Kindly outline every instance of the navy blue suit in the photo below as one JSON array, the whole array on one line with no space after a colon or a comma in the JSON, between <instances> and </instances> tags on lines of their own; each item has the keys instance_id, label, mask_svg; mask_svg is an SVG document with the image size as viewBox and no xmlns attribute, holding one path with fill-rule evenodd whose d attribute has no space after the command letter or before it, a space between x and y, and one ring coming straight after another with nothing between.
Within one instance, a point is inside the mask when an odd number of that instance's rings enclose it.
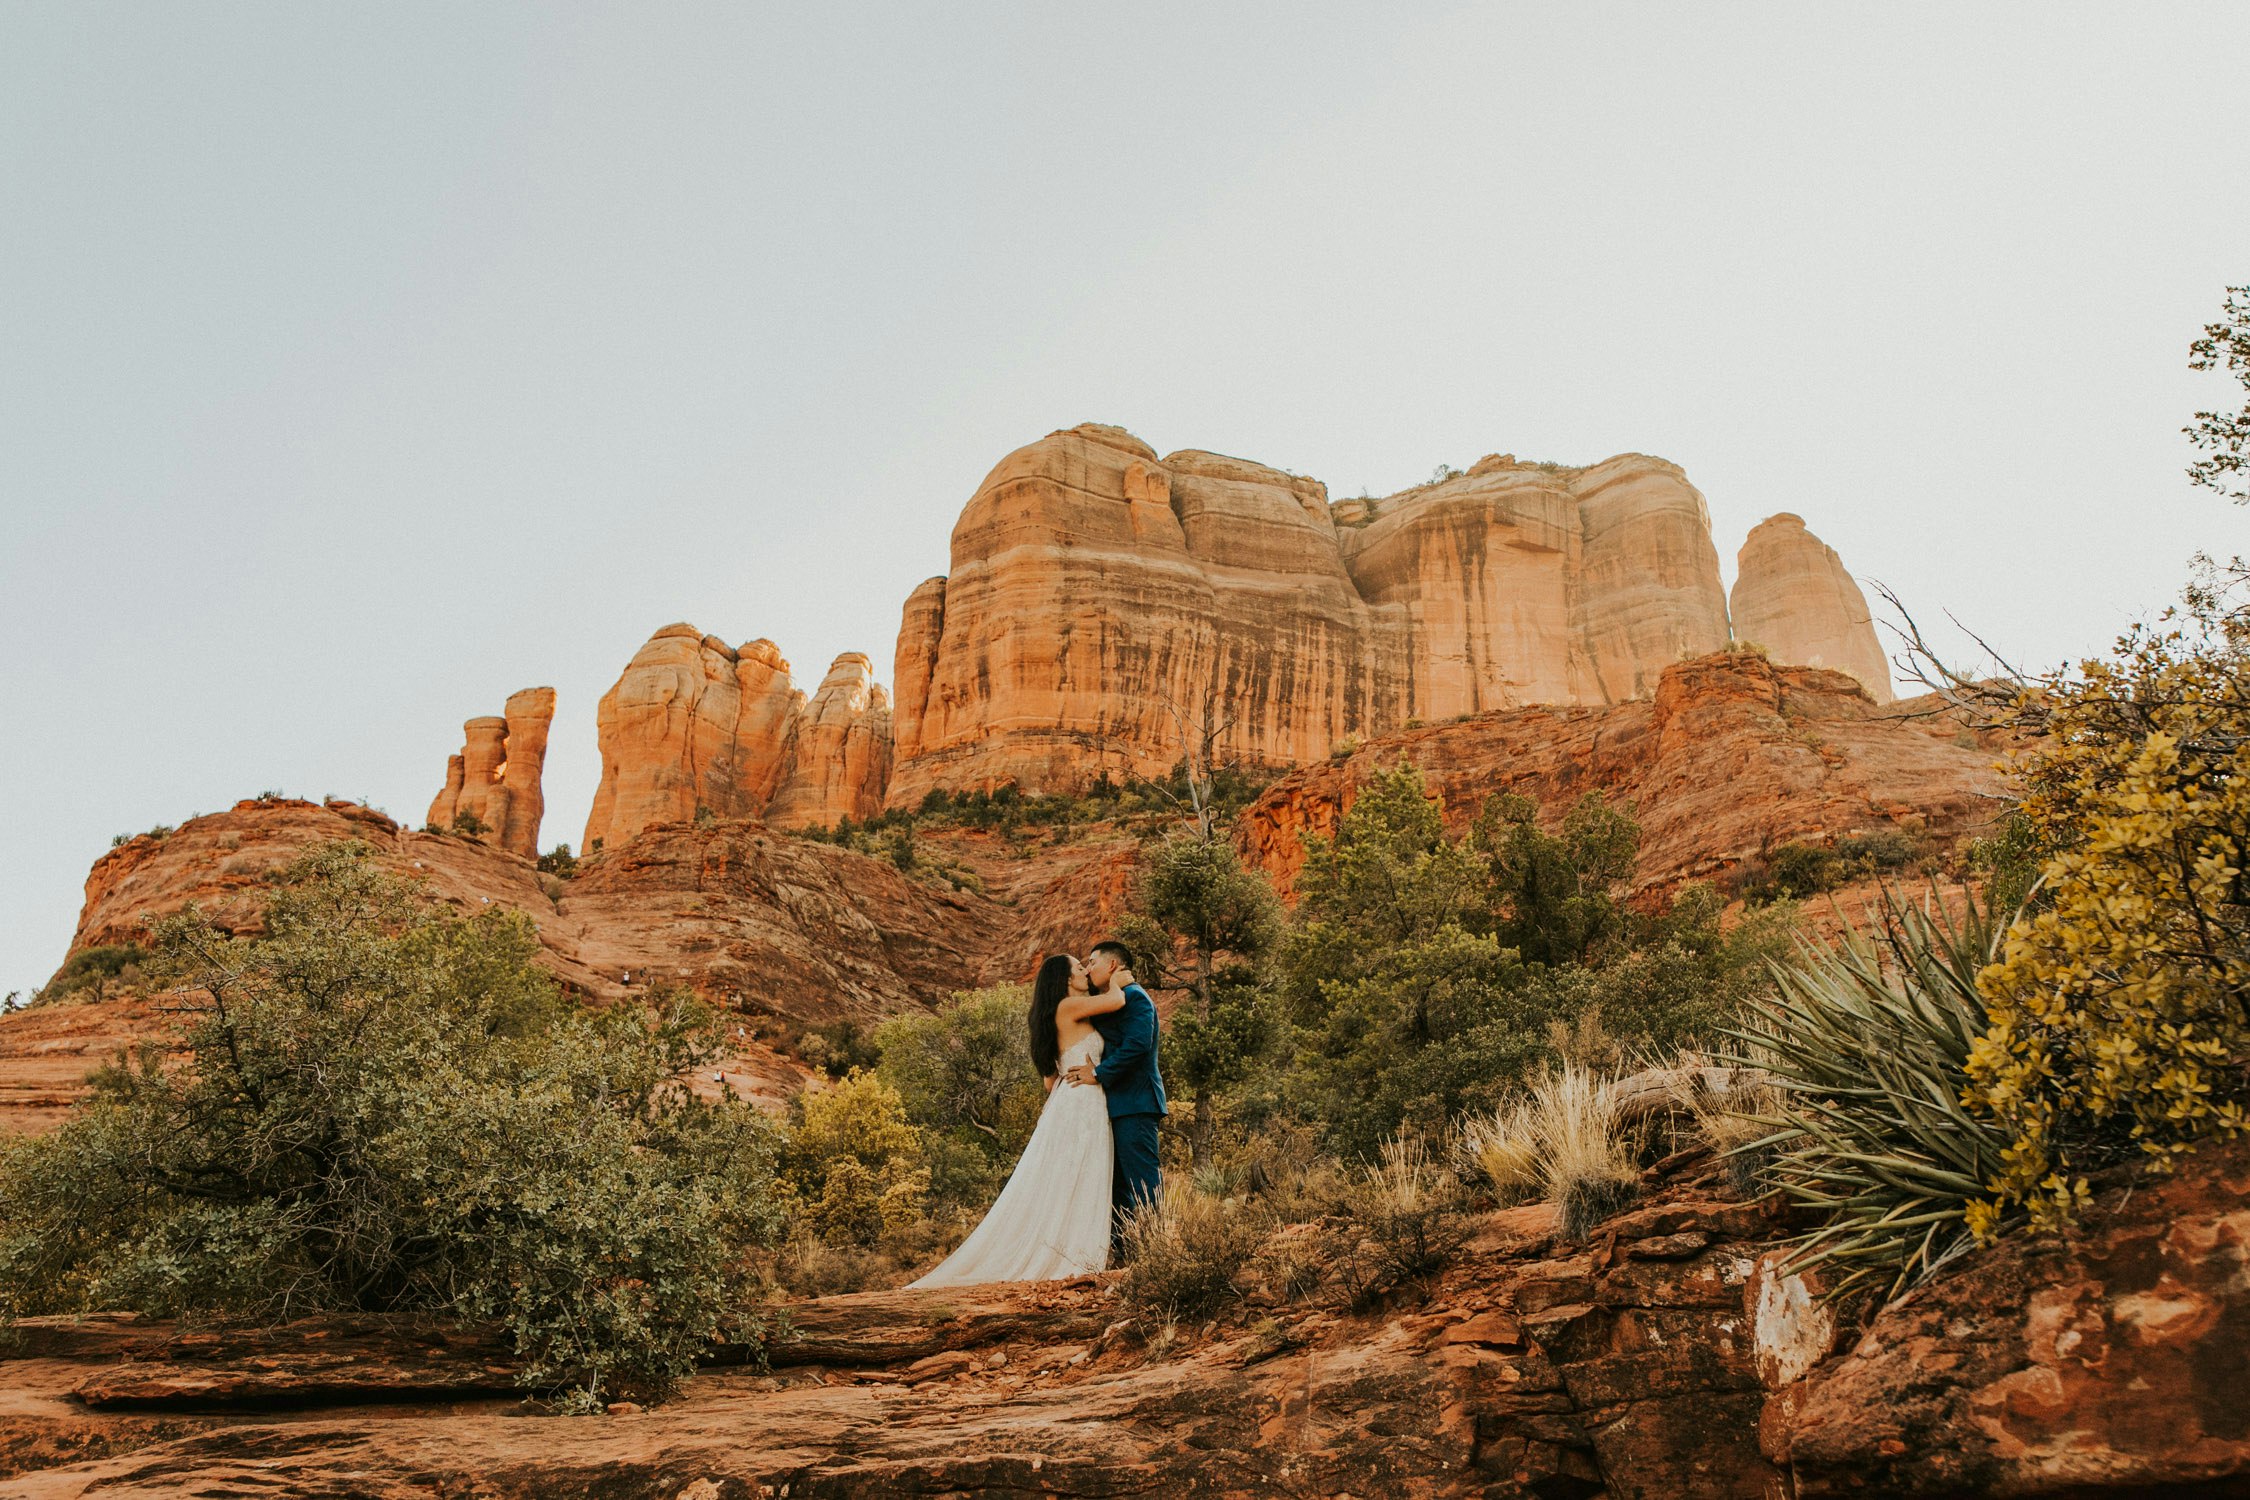
<instances>
[{"instance_id":1,"label":"navy blue suit","mask_svg":"<svg viewBox=\"0 0 2250 1500\"><path fill-rule=\"evenodd\" d=\"M1125 986L1125 1005L1119 1010L1089 1018L1104 1039L1104 1052L1094 1076L1105 1090L1114 1143L1112 1249L1119 1243L1126 1212L1140 1203L1154 1200L1160 1191L1159 1122L1169 1113L1158 1058L1159 1026L1155 1007L1144 989L1136 984Z\"/></svg>"}]
</instances>

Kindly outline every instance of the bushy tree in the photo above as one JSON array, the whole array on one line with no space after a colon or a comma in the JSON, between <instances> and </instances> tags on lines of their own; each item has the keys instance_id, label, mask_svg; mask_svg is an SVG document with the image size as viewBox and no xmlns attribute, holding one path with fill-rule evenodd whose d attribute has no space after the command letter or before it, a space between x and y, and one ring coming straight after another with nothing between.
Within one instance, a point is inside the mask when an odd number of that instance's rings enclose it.
<instances>
[{"instance_id":1,"label":"bushy tree","mask_svg":"<svg viewBox=\"0 0 2250 1500\"><path fill-rule=\"evenodd\" d=\"M1282 907L1263 874L1244 868L1230 840L1183 831L1146 850L1134 915L1122 927L1121 936L1141 958L1140 977L1148 984L1187 991L1187 1002L1171 1015L1170 1056L1174 1078L1194 1102L1189 1138L1197 1166L1208 1163L1218 1093L1245 1077L1271 1041L1274 1030L1261 967L1282 932Z\"/></svg>"},{"instance_id":2,"label":"bushy tree","mask_svg":"<svg viewBox=\"0 0 2250 1500\"><path fill-rule=\"evenodd\" d=\"M867 1246L923 1217L931 1178L922 1133L910 1122L898 1092L875 1073L855 1069L834 1086L803 1091L791 1101L789 1138L783 1160L786 1177L798 1210L818 1235L832 1242Z\"/></svg>"},{"instance_id":3,"label":"bushy tree","mask_svg":"<svg viewBox=\"0 0 2250 1500\"><path fill-rule=\"evenodd\" d=\"M1334 1144L1353 1153L1370 1154L1405 1121L1434 1131L1487 1081L1513 1073L1537 1046L1541 1020L1519 1003L1525 975L1518 956L1493 936L1486 872L1468 845L1445 836L1441 809L1418 771L1405 765L1378 773L1359 793L1332 839L1308 838L1296 923L1281 951L1281 987L1300 1037L1292 1094L1323 1123Z\"/></svg>"},{"instance_id":4,"label":"bushy tree","mask_svg":"<svg viewBox=\"0 0 2250 1500\"><path fill-rule=\"evenodd\" d=\"M1973 1224L1987 1235L2017 1205L2043 1227L2065 1221L2085 1196L2084 1171L2138 1152L2163 1163L2202 1138L2243 1132L2250 1031L2250 783L2242 771L2250 734L2250 619L2207 589L2162 628L2130 632L2108 658L2085 662L2075 676L2045 685L2026 701L2047 735L2025 761L2021 823L2043 856L2037 905L2008 931L2000 957L1978 980L1992 1022L1969 1056L1970 1101L2004 1126L2011 1140L1991 1199L1975 1208Z\"/></svg>"},{"instance_id":5,"label":"bushy tree","mask_svg":"<svg viewBox=\"0 0 2250 1500\"><path fill-rule=\"evenodd\" d=\"M1618 892L1633 873L1641 833L1637 821L1595 792L1586 795L1568 811L1558 832L1549 833L1537 825L1537 805L1527 797L1509 794L1491 799L1478 822L1474 838L1487 863L1498 938L1528 962L1547 965L1585 963L1598 945L1620 933L1625 919Z\"/></svg>"},{"instance_id":6,"label":"bushy tree","mask_svg":"<svg viewBox=\"0 0 2250 1500\"><path fill-rule=\"evenodd\" d=\"M880 1078L897 1093L905 1118L921 1131L936 1195L955 1202L980 1201L987 1185L1013 1165L1035 1125L1046 1096L1029 1057L1027 1022L1028 986L1005 985L955 995L934 1013L901 1015L885 1022L875 1033Z\"/></svg>"},{"instance_id":7,"label":"bushy tree","mask_svg":"<svg viewBox=\"0 0 2250 1500\"><path fill-rule=\"evenodd\" d=\"M756 1342L762 1332L755 1251L778 1235L773 1129L748 1105L699 1101L678 1079L718 1049L712 1017L687 1001L594 1010L565 1000L533 962L537 939L521 914L452 915L376 867L360 845L315 850L285 872L256 938L230 938L189 910L156 929L151 978L175 989L185 1022L177 1050L150 1048L97 1076L90 1100L52 1135L11 1144L0 1158L0 1309L15 1313L131 1308L162 1315L279 1319L317 1311L424 1312L505 1326L524 1361L524 1381L585 1408L614 1392L662 1398L714 1337Z\"/></svg>"}]
</instances>

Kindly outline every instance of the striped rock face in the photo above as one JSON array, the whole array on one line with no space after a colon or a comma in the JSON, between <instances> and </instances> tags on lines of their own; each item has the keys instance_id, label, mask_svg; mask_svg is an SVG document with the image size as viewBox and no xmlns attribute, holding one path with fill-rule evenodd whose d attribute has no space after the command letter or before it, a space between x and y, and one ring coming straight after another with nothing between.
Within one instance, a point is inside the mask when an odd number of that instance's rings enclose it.
<instances>
[{"instance_id":1,"label":"striped rock face","mask_svg":"<svg viewBox=\"0 0 2250 1500\"><path fill-rule=\"evenodd\" d=\"M932 789L967 790L1013 782L1028 791L1070 790L1104 775L1161 774L1208 733L1222 757L1277 767L1317 762L1339 743L1408 726L1530 704L1604 704L1649 697L1665 667L1729 644L1729 611L1704 499L1675 464L1636 454L1577 469L1496 456L1393 496L1330 501L1320 482L1248 461L1192 450L1162 456L1121 428L1088 425L1052 434L1004 458L974 494L952 533L952 573L919 586L906 603L898 641L891 806L913 806ZM1888 697L1872 626L1850 578L1809 535L1805 545L1745 549L1746 591L1778 660L1814 649Z\"/></svg>"}]
</instances>

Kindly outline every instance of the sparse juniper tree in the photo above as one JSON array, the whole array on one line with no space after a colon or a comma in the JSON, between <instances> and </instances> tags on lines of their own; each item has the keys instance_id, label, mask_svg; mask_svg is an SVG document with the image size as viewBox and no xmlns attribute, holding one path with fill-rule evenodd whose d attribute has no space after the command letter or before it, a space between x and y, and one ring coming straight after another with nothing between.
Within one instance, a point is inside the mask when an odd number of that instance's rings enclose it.
<instances>
[{"instance_id":1,"label":"sparse juniper tree","mask_svg":"<svg viewBox=\"0 0 2250 1500\"><path fill-rule=\"evenodd\" d=\"M1202 834L1181 832L1148 851L1135 915L1123 925L1122 937L1137 954L1147 955L1139 977L1157 987L1186 989L1189 1003L1172 1014L1169 1042L1174 1072L1195 1102L1190 1138L1197 1166L1208 1163L1218 1092L1244 1078L1272 1036L1261 969L1283 926L1280 903L1265 876L1242 865L1231 842Z\"/></svg>"}]
</instances>

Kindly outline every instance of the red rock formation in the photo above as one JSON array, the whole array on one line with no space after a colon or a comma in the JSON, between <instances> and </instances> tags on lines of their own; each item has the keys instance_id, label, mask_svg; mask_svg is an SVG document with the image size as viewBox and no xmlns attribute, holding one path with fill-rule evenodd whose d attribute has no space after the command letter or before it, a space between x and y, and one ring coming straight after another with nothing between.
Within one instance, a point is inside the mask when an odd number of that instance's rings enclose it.
<instances>
[{"instance_id":1,"label":"red rock formation","mask_svg":"<svg viewBox=\"0 0 2250 1500\"><path fill-rule=\"evenodd\" d=\"M1246 856L1286 887L1302 864L1305 833L1329 833L1374 771L1405 761L1424 771L1458 833L1497 792L1529 794L1553 817L1589 790L1634 807L1644 830L1637 886L1646 891L1726 875L1778 844L1895 827L1944 845L1983 828L1999 806L1998 747L1948 717L1881 708L1849 676L1820 669L1776 666L1753 652L1728 652L1677 663L1660 676L1653 699L1600 707L1538 707L1500 712L1371 741L1351 754L1297 771L1272 785L1239 821L1238 838Z\"/></svg>"},{"instance_id":2,"label":"red rock formation","mask_svg":"<svg viewBox=\"0 0 2250 1500\"><path fill-rule=\"evenodd\" d=\"M1727 643L1728 615L1705 504L1675 464L1633 454L1579 470L1498 457L1394 496L1329 503L1319 482L1247 461L1191 450L1163 457L1120 428L1087 425L1053 434L1003 459L970 500L952 534L952 574L916 588L902 616L895 668L898 738L889 805L914 806L929 792L1016 783L1028 790L1065 790L1105 773L1161 774L1210 724L1223 754L1251 763L1288 767L1317 759L1338 741L1425 721L1532 703L1614 702L1648 695L1665 666Z\"/></svg>"},{"instance_id":3,"label":"red rock formation","mask_svg":"<svg viewBox=\"0 0 2250 1500\"><path fill-rule=\"evenodd\" d=\"M863 818L879 810L892 756L889 706L864 655L839 656L812 702L792 685L789 664L770 641L757 640L735 649L685 623L661 628L641 649L596 710L603 771L583 841L587 849L624 840L651 826L708 819L762 818L787 827L829 826L846 816Z\"/></svg>"},{"instance_id":4,"label":"red rock formation","mask_svg":"<svg viewBox=\"0 0 2250 1500\"><path fill-rule=\"evenodd\" d=\"M561 882L475 839L413 832L357 804L246 800L228 812L192 819L161 839L144 835L106 853L91 869L72 950L143 940L149 922L194 902L211 920L236 933L257 931L273 873L320 843L349 838L367 844L385 869L426 883L433 896L463 910L515 909L530 915L543 947L538 961L569 989L603 1004L645 995L656 982L684 985L745 1016L746 1031L723 1068L734 1091L777 1104L801 1087L804 1069L757 1039L753 1018L787 1032L848 1017L866 1025L994 978L1025 978L1024 963L994 964L994 954L1017 951L1016 915L983 898L909 881L887 862L739 822L654 829L584 862L576 879ZM122 1046L166 1032L163 1012L135 993L84 1004L65 1002L0 1016L0 1130L47 1129L83 1094L87 1074Z\"/></svg>"},{"instance_id":5,"label":"red rock formation","mask_svg":"<svg viewBox=\"0 0 2250 1500\"><path fill-rule=\"evenodd\" d=\"M2250 1487L2250 1433L2240 1396L2250 1333L2250 1148L2198 1152L2175 1179L2113 1189L2071 1237L2013 1241L1969 1258L1879 1315L1845 1354L1830 1355L1834 1323L1774 1262L1788 1223L1715 1187L1708 1158L1648 1183L1652 1196L1581 1244L1560 1241L1544 1205L1495 1212L1428 1292L1364 1317L1242 1277L1243 1303L1153 1349L1113 1297L1114 1278L826 1298L793 1305L767 1371L711 1365L669 1406L606 1420L532 1417L499 1388L511 1367L505 1349L472 1336L348 1319L247 1331L189 1331L133 1319L30 1319L0 1359L0 1470L11 1496L268 1492L410 1497L434 1490L563 1497L642 1493L689 1497L957 1493L1489 1496L1741 1500L1762 1495L1899 1497L2232 1495Z\"/></svg>"},{"instance_id":6,"label":"red rock formation","mask_svg":"<svg viewBox=\"0 0 2250 1500\"><path fill-rule=\"evenodd\" d=\"M1805 529L1801 517L1784 512L1768 518L1750 532L1741 550L1730 604L1735 639L1760 646L1777 662L1827 667L1854 676L1879 704L1893 698L1888 665L1863 594L1834 551Z\"/></svg>"},{"instance_id":7,"label":"red rock formation","mask_svg":"<svg viewBox=\"0 0 2250 1500\"><path fill-rule=\"evenodd\" d=\"M892 731L889 698L873 678L871 659L857 652L838 657L813 697L794 718L788 729L788 751L780 784L763 814L767 821L783 827L831 826L846 816L861 821L881 811L892 765Z\"/></svg>"},{"instance_id":8,"label":"red rock formation","mask_svg":"<svg viewBox=\"0 0 2250 1500\"><path fill-rule=\"evenodd\" d=\"M543 812L542 771L555 703L554 689L543 687L516 692L507 700L505 715L474 718L464 724L464 752L449 758L446 784L431 804L426 823L450 830L458 816L471 815L484 831L478 836L509 852L535 858Z\"/></svg>"},{"instance_id":9,"label":"red rock formation","mask_svg":"<svg viewBox=\"0 0 2250 1500\"><path fill-rule=\"evenodd\" d=\"M1876 1318L1848 1352L1777 1393L1764 1415L1765 1450L1796 1479L1795 1495L2152 1495L2250 1493L2250 1146L2205 1147L2173 1178L2116 1185L2081 1229L2067 1237L2008 1240L1959 1264Z\"/></svg>"}]
</instances>

